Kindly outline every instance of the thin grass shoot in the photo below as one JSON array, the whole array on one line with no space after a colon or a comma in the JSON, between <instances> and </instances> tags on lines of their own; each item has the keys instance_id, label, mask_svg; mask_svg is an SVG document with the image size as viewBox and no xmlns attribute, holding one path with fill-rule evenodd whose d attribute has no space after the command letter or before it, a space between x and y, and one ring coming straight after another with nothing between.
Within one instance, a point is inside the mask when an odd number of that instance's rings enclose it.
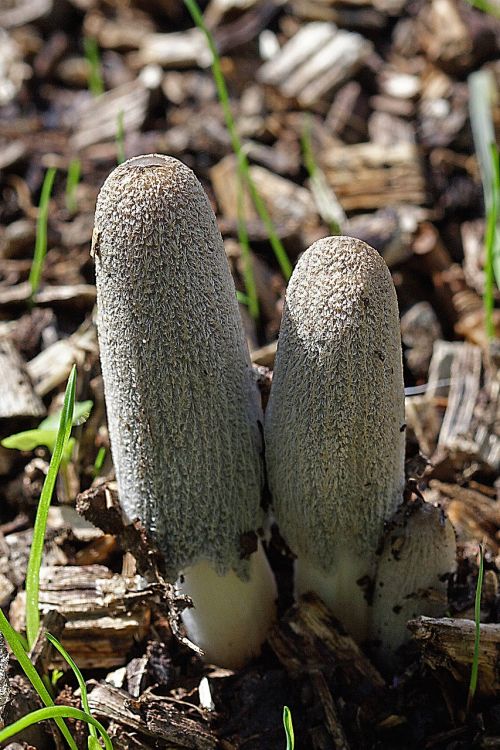
<instances>
[{"instance_id":1,"label":"thin grass shoot","mask_svg":"<svg viewBox=\"0 0 500 750\"><path fill-rule=\"evenodd\" d=\"M252 256L246 224L244 216L244 189L241 175L239 174L238 179L237 214L237 222L238 240L241 250L243 266L242 273L248 301L247 305L249 313L254 320L258 320L259 316L259 303L252 260Z\"/></svg>"},{"instance_id":2,"label":"thin grass shoot","mask_svg":"<svg viewBox=\"0 0 500 750\"><path fill-rule=\"evenodd\" d=\"M284 706L283 713L283 723L285 731L286 737L286 750L294 750L295 745L294 742L294 732L291 712L288 706Z\"/></svg>"},{"instance_id":3,"label":"thin grass shoot","mask_svg":"<svg viewBox=\"0 0 500 750\"><path fill-rule=\"evenodd\" d=\"M491 340L494 335L493 309L494 305L494 279L500 288L500 234L498 230L499 208L499 195L498 150L495 144L495 131L492 108L496 95L495 79L491 71L482 69L468 76L469 95L469 111L474 144L482 182L486 217L485 246L486 257L484 270L485 278L483 297L486 336Z\"/></svg>"},{"instance_id":4,"label":"thin grass shoot","mask_svg":"<svg viewBox=\"0 0 500 750\"><path fill-rule=\"evenodd\" d=\"M46 635L47 638L54 648L58 651L68 664L72 670L77 680L81 694L81 701L84 711L91 716L91 713L88 702L88 697L86 684L82 674L76 663L63 646L53 635L47 632ZM92 737L98 738L97 731L95 725L89 724L89 731Z\"/></svg>"},{"instance_id":5,"label":"thin grass shoot","mask_svg":"<svg viewBox=\"0 0 500 750\"><path fill-rule=\"evenodd\" d=\"M491 197L486 213L485 251L486 255L485 264L484 301L487 337L491 340L495 338L494 309L495 278L500 280L500 246L498 228L500 217L500 175L499 152L495 143L490 144L492 174Z\"/></svg>"},{"instance_id":6,"label":"thin grass shoot","mask_svg":"<svg viewBox=\"0 0 500 750\"><path fill-rule=\"evenodd\" d=\"M39 603L39 579L48 513L53 492L59 470L70 435L72 427L76 384L76 368L74 365L68 379L54 450L52 454L47 475L43 485L35 519L32 544L29 557L26 576L26 631L29 647L32 648L36 640L40 624Z\"/></svg>"},{"instance_id":7,"label":"thin grass shoot","mask_svg":"<svg viewBox=\"0 0 500 750\"><path fill-rule=\"evenodd\" d=\"M31 299L35 295L38 290L40 284L47 248L47 231L49 204L56 172L56 168L50 167L45 174L41 192L37 219L36 234L34 257L32 263L29 276L29 281L31 288Z\"/></svg>"},{"instance_id":8,"label":"thin grass shoot","mask_svg":"<svg viewBox=\"0 0 500 750\"><path fill-rule=\"evenodd\" d=\"M84 37L84 51L88 66L88 86L89 90L93 96L99 96L104 93L104 83L102 75L102 71L99 48L97 41L94 37Z\"/></svg>"},{"instance_id":9,"label":"thin grass shoot","mask_svg":"<svg viewBox=\"0 0 500 750\"><path fill-rule=\"evenodd\" d=\"M103 466L106 455L106 448L102 445L98 450L94 463L93 468L93 474L94 478L98 476Z\"/></svg>"},{"instance_id":10,"label":"thin grass shoot","mask_svg":"<svg viewBox=\"0 0 500 750\"><path fill-rule=\"evenodd\" d=\"M51 696L44 684L42 679L28 657L21 636L14 630L1 610L0 611L0 630L26 676L40 697L46 707L53 707L54 704ZM64 737L71 750L77 750L77 746L70 733L66 725L60 716L55 719L57 725ZM0 735L0 744L13 735L4 736L3 732L9 731L10 727L6 727Z\"/></svg>"},{"instance_id":11,"label":"thin grass shoot","mask_svg":"<svg viewBox=\"0 0 500 750\"><path fill-rule=\"evenodd\" d=\"M77 158L73 158L69 164L67 174L65 196L65 200L66 208L69 214L73 214L76 213L78 207L77 202L77 197L76 195L81 173L81 161Z\"/></svg>"},{"instance_id":12,"label":"thin grass shoot","mask_svg":"<svg viewBox=\"0 0 500 750\"><path fill-rule=\"evenodd\" d=\"M479 659L480 637L480 628L481 600L484 571L484 553L483 546L479 544L479 566L478 577L476 585L474 614L475 622L475 630L474 649L466 708L467 715L471 708L477 688L478 680Z\"/></svg>"},{"instance_id":13,"label":"thin grass shoot","mask_svg":"<svg viewBox=\"0 0 500 750\"><path fill-rule=\"evenodd\" d=\"M328 184L324 173L318 165L315 157L312 139L312 121L310 115L306 115L301 135L301 147L304 165L308 173L311 190L318 212L325 223L327 224L332 235L341 235L341 224L346 220L345 214L335 194L332 189Z\"/></svg>"},{"instance_id":14,"label":"thin grass shoot","mask_svg":"<svg viewBox=\"0 0 500 750\"><path fill-rule=\"evenodd\" d=\"M114 750L110 737L101 723L91 715L79 709L67 706L52 706L36 710L28 714L0 731L0 744L5 743L9 739L34 724L47 720L52 719L60 721L64 718L71 718L85 722L98 730L103 740L106 750ZM89 750L97 750L101 747L98 741L95 737L91 736L88 743ZM78 750L76 744L73 744L74 750Z\"/></svg>"},{"instance_id":15,"label":"thin grass shoot","mask_svg":"<svg viewBox=\"0 0 500 750\"><path fill-rule=\"evenodd\" d=\"M249 163L238 134L230 104L228 91L220 62L220 58L212 35L206 26L199 6L196 0L184 0L184 3L197 27L203 32L212 55L212 71L219 101L223 111L225 122L230 138L233 150L237 159L238 171L247 186L251 199L268 235L270 243L284 278L288 281L292 272L292 265L277 233L272 220L251 176Z\"/></svg>"},{"instance_id":16,"label":"thin grass shoot","mask_svg":"<svg viewBox=\"0 0 500 750\"><path fill-rule=\"evenodd\" d=\"M124 118L124 114L123 110L119 110L117 117L116 139L117 157L117 164L119 165L123 163L126 159L125 152L125 137Z\"/></svg>"}]
</instances>

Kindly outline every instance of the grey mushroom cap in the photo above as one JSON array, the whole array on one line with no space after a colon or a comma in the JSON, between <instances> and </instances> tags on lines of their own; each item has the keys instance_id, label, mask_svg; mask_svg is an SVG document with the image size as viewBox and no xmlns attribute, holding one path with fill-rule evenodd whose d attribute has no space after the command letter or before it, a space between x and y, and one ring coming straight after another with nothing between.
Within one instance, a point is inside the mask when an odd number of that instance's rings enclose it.
<instances>
[{"instance_id":1,"label":"grey mushroom cap","mask_svg":"<svg viewBox=\"0 0 500 750\"><path fill-rule=\"evenodd\" d=\"M384 525L401 502L404 483L404 394L398 309L395 291L389 271L379 254L364 242L348 237L328 237L313 244L299 260L288 286L269 403L266 411L265 432L267 469L276 517L283 536L295 554L320 570L326 571L343 564L337 553L338 548L348 549L353 558L366 561L365 574L373 577L376 549L382 537Z\"/></svg>"},{"instance_id":2,"label":"grey mushroom cap","mask_svg":"<svg viewBox=\"0 0 500 750\"><path fill-rule=\"evenodd\" d=\"M155 154L131 159L115 169L103 185L97 203L93 243L98 297L98 330L111 444L122 506L130 519L137 517L155 536L165 556L170 577L174 579L182 569L205 559L222 575L232 569L244 577L248 567L241 541L251 539L262 520L260 503L263 478L260 403L241 323L235 291L222 241L208 198L192 171L175 159Z\"/></svg>"}]
</instances>

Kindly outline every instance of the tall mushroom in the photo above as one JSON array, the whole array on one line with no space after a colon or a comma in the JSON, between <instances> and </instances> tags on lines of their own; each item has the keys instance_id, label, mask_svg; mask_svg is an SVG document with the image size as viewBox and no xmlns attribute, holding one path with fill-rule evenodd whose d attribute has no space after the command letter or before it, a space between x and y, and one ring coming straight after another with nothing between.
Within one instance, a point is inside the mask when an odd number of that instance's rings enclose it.
<instances>
[{"instance_id":1,"label":"tall mushroom","mask_svg":"<svg viewBox=\"0 0 500 750\"><path fill-rule=\"evenodd\" d=\"M98 293L98 330L111 444L122 506L130 518L137 517L154 535L165 556L168 577L177 582L180 590L192 596L194 607L183 615L189 636L204 651L206 659L221 666L237 667L258 652L275 614L275 581L256 533L263 519L260 504L263 478L260 404L241 324L235 292L215 218L204 191L191 170L171 157L148 155L131 159L112 171L98 196L93 243Z\"/></svg>"},{"instance_id":2,"label":"tall mushroom","mask_svg":"<svg viewBox=\"0 0 500 750\"><path fill-rule=\"evenodd\" d=\"M277 523L296 558L295 569L296 592L315 590L352 635L360 641L367 637L369 624L368 591L376 573L376 550L382 539L385 525L401 502L404 483L404 390L397 300L390 274L380 254L361 241L346 237L330 237L314 243L299 260L288 287L270 398L266 413L265 432L267 469Z\"/></svg>"}]
</instances>

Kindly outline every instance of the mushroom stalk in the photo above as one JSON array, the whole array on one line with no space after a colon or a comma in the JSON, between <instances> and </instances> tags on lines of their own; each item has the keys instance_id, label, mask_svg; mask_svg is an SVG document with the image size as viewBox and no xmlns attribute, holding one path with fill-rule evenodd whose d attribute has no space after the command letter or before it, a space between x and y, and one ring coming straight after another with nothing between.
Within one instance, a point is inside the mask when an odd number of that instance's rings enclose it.
<instances>
[{"instance_id":1,"label":"mushroom stalk","mask_svg":"<svg viewBox=\"0 0 500 750\"><path fill-rule=\"evenodd\" d=\"M167 575L182 591L192 594L194 608L183 615L189 635L220 666L236 667L257 652L274 617L275 581L256 535L263 519L260 504L263 478L260 404L239 314L235 290L214 216L205 193L191 170L173 158L157 155L133 158L112 171L98 197L93 241L98 297L98 328L111 446L122 506L130 519L137 517L152 532L165 556Z\"/></svg>"},{"instance_id":2,"label":"mushroom stalk","mask_svg":"<svg viewBox=\"0 0 500 750\"><path fill-rule=\"evenodd\" d=\"M312 590L318 593L350 633L360 642L368 635L369 619L368 593L376 572L376 550L382 539L385 525L401 502L404 483L404 394L398 308L390 273L379 254L363 242L349 237L330 237L314 243L300 258L288 286L265 428L267 469L277 522L296 559L296 593Z\"/></svg>"}]
</instances>

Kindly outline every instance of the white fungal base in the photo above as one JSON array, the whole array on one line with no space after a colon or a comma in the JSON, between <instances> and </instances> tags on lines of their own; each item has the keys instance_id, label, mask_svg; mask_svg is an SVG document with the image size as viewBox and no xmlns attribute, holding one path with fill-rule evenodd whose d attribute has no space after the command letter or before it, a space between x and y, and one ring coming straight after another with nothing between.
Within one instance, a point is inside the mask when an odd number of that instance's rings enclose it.
<instances>
[{"instance_id":1,"label":"white fungal base","mask_svg":"<svg viewBox=\"0 0 500 750\"><path fill-rule=\"evenodd\" d=\"M276 601L277 593L275 580L260 541L258 549L250 558L250 575L248 581L243 581L232 571L223 576L218 575L210 563L203 561L186 569L175 585L178 590L192 598L194 607L183 611L182 617L189 639L203 650L205 661L228 669L238 669L260 653L261 647L276 616Z\"/></svg>"},{"instance_id":2,"label":"white fungal base","mask_svg":"<svg viewBox=\"0 0 500 750\"><path fill-rule=\"evenodd\" d=\"M356 556L354 552L345 548L339 548L335 556L335 563L329 571L325 571L313 565L304 558L298 557L295 562L295 597L310 591L317 594L341 623L347 632L359 643L366 639L368 632L369 608L364 589L358 582L369 574L366 561Z\"/></svg>"},{"instance_id":3,"label":"white fungal base","mask_svg":"<svg viewBox=\"0 0 500 750\"><path fill-rule=\"evenodd\" d=\"M375 585L370 639L378 643L378 653L374 656L379 666L391 672L398 664L397 649L411 638L406 622L418 616L442 617L447 607L448 579L456 567L456 542L453 527L440 509L426 502L414 502L412 506L404 506L396 516L387 534L379 561Z\"/></svg>"}]
</instances>

